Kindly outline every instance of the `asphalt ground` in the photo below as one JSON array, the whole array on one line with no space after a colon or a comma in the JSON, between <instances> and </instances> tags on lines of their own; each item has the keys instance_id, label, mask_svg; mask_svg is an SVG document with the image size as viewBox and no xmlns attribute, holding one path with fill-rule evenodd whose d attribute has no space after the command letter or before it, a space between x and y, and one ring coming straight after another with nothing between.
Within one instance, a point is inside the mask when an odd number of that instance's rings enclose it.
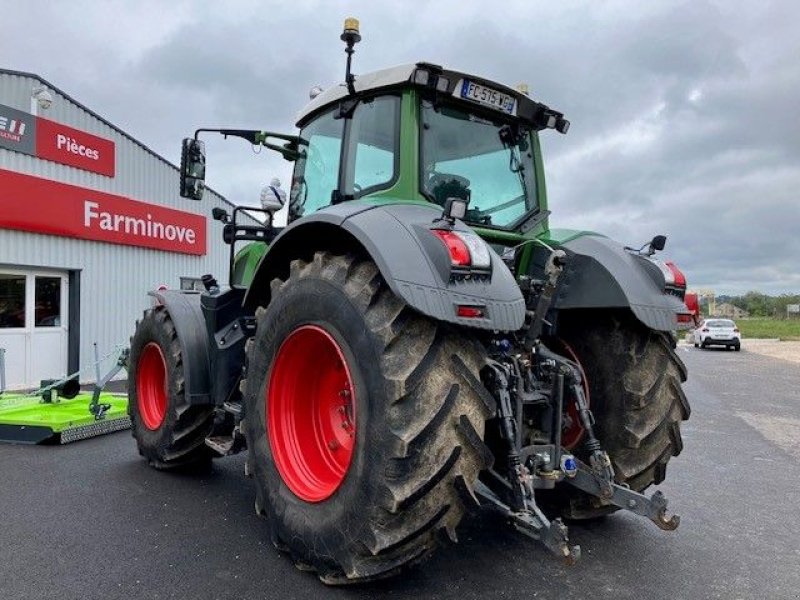
<instances>
[{"instance_id":1,"label":"asphalt ground","mask_svg":"<svg viewBox=\"0 0 800 600\"><path fill-rule=\"evenodd\" d=\"M150 469L138 456L128 431L59 447L0 445L0 599L225 598L370 598L375 596L442 598L623 598L672 599L800 598L800 530L797 505L800 494L800 365L750 352L705 351L683 346L678 350L691 371L686 389L693 407L692 418L684 425L685 452L671 462L663 490L683 522L676 532L663 532L647 521L625 513L590 524L572 524L571 540L582 545L583 557L575 567L563 566L536 543L511 530L500 518L488 513L465 521L459 531L461 544L441 549L429 562L399 577L377 584L340 588L325 588L313 574L300 572L270 544L264 521L254 516L252 483L243 477L243 456L218 461L210 474L167 474Z\"/></svg>"}]
</instances>

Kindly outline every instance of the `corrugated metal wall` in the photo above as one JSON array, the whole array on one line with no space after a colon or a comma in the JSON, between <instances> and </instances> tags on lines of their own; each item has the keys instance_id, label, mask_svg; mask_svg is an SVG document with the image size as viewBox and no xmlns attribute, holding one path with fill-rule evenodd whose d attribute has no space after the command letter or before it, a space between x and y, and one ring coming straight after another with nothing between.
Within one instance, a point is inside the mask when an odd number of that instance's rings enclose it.
<instances>
[{"instance_id":1,"label":"corrugated metal wall","mask_svg":"<svg viewBox=\"0 0 800 600\"><path fill-rule=\"evenodd\" d=\"M92 362L92 344L97 341L101 354L119 344L127 344L135 323L149 303L146 292L162 283L177 289L181 276L196 277L211 272L222 282L227 280L229 247L222 243L222 225L210 218L211 208L219 206L230 210L230 205L218 194L208 191L201 203L179 197L178 169L92 114L46 84L55 98L50 110L39 112L39 116L112 140L116 148L116 176L112 178L0 148L0 168L80 186L207 216L207 255L200 257L135 247L0 229L0 267L35 267L60 270L80 270L81 303L80 310L80 366L85 370ZM45 83L33 77L0 72L0 103L28 112L32 87ZM93 372L88 368L82 380L94 380Z\"/></svg>"}]
</instances>

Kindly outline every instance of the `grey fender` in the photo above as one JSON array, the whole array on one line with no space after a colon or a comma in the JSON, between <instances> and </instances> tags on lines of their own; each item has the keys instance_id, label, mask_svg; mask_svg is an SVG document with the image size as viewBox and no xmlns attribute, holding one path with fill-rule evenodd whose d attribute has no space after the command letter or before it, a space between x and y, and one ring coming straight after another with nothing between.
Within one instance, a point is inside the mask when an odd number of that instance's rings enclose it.
<instances>
[{"instance_id":1,"label":"grey fender","mask_svg":"<svg viewBox=\"0 0 800 600\"><path fill-rule=\"evenodd\" d=\"M245 299L245 306L252 309L269 301L269 284L273 277L286 278L291 259L302 257L308 261L316 250L329 250L335 253L356 252L372 259L392 291L414 309L434 319L476 328L503 331L515 331L522 327L525 315L525 303L516 280L498 255L490 247L491 275L485 278L451 279L449 254L441 241L430 232L430 226L441 213L441 208L431 206L350 201L323 209L292 223L274 240L261 262ZM457 305L479 305L485 307L485 318L464 318L456 316ZM470 231L466 225L458 221L454 229Z\"/></svg>"},{"instance_id":2,"label":"grey fender","mask_svg":"<svg viewBox=\"0 0 800 600\"><path fill-rule=\"evenodd\" d=\"M161 290L148 292L160 304L154 310L167 310L175 328L182 354L181 358L184 372L184 383L187 399L190 404L213 404L210 381L210 366L207 331L201 308L201 297L199 293L183 292L175 290Z\"/></svg>"},{"instance_id":3,"label":"grey fender","mask_svg":"<svg viewBox=\"0 0 800 600\"><path fill-rule=\"evenodd\" d=\"M659 269L647 259L624 250L623 246L608 238L592 235L586 235L566 242L561 246L568 254L568 263L562 275L552 308L560 310L582 308L629 308L642 323L654 330L670 331L677 329L677 313L682 312L683 304L680 299L664 292L665 281Z\"/></svg>"}]
</instances>

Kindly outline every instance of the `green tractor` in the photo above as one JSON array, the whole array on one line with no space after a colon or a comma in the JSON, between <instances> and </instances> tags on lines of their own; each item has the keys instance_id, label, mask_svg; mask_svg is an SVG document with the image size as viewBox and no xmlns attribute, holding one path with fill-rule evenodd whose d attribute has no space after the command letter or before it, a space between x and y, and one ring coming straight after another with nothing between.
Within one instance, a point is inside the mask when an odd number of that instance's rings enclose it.
<instances>
[{"instance_id":1,"label":"green tractor","mask_svg":"<svg viewBox=\"0 0 800 600\"><path fill-rule=\"evenodd\" d=\"M315 571L324 583L339 584L387 577L428 557L441 540L456 540L456 528L466 513L483 508L501 512L519 530L536 539L568 563L579 558L580 547L570 543L563 519L591 519L622 509L646 517L666 531L679 525L660 491L646 497L643 490L664 480L668 461L682 450L680 424L691 412L682 388L687 371L673 349L671 334L687 316L682 300L686 282L677 268L652 256L665 245L663 235L636 251L595 233L550 230L539 134L550 128L565 134L569 126L563 115L517 90L474 76L421 62L354 77L349 68L354 46L360 39L357 21L348 19L343 35L348 54L345 82L317 94L298 116L299 136L230 129L202 129L182 144L181 195L199 200L204 189L205 153L199 134L209 131L235 136L276 151L294 163L286 228L273 227L271 216L281 203L267 204L265 225L244 224L242 208L213 210L232 252L228 286L205 275L206 292L159 290L132 337L130 363L130 415L139 452L158 470L210 463L211 458L247 451L245 471L255 482L255 510L267 518L271 540L301 568Z\"/></svg>"}]
</instances>

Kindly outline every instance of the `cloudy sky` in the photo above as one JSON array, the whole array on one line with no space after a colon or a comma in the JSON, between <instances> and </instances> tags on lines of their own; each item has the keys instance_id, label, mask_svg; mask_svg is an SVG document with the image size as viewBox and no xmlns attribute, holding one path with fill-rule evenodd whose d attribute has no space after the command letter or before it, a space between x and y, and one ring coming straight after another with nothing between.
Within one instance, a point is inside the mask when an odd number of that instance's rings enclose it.
<instances>
[{"instance_id":1,"label":"cloudy sky","mask_svg":"<svg viewBox=\"0 0 800 600\"><path fill-rule=\"evenodd\" d=\"M344 16L358 16L364 38L355 55L355 73L422 60L478 74L511 85L527 81L534 97L564 112L573 124L568 135L544 134L552 226L597 230L628 244L640 244L659 232L670 236L665 252L685 270L691 286L732 294L754 289L770 293L800 293L800 34L800 2L593 2L509 0L499 3L456 1L417 2L245 1L238 2L82 1L0 0L3 28L0 38L0 67L37 73L173 162L178 162L180 139L199 126L229 126L294 132L294 118L313 84L326 86L343 79L344 55L339 37ZM261 186L276 174L287 182L290 164L265 152L256 157L246 142L208 140L208 184L235 202L254 203Z\"/></svg>"}]
</instances>

